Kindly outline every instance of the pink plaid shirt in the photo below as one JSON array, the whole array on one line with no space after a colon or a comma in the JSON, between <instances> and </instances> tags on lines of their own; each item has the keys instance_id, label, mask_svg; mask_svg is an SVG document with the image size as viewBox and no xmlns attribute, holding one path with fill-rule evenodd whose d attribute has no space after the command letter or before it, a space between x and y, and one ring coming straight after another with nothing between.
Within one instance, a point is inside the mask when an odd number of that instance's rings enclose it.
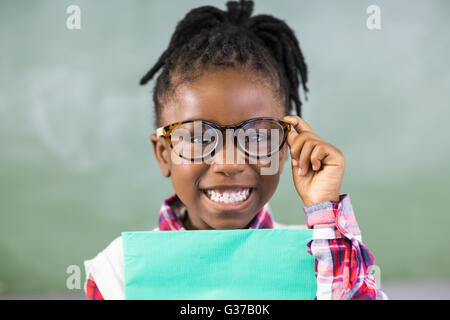
<instances>
[{"instance_id":1,"label":"pink plaid shirt","mask_svg":"<svg viewBox=\"0 0 450 320\"><path fill-rule=\"evenodd\" d=\"M307 222L307 227L314 229L313 238L307 245L307 251L315 257L315 274L317 282L317 294L316 299L387 299L386 295L380 290L376 288L376 283L370 272L370 267L374 265L374 258L366 246L362 243L360 231L354 215L349 195L340 195L340 202L327 201L303 207ZM184 230L183 222L186 217L186 208L177 195L173 194L164 201L160 209L158 229L161 231ZM266 204L255 217L250 224L249 229L273 228L274 222L269 205ZM104 300L92 276L85 282L85 291L89 300Z\"/></svg>"}]
</instances>

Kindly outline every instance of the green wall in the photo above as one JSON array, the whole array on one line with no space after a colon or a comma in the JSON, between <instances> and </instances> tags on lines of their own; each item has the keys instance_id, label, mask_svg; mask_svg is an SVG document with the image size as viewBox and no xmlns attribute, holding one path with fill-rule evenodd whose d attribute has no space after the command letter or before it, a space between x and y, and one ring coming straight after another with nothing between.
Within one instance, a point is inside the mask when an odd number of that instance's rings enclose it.
<instances>
[{"instance_id":1,"label":"green wall","mask_svg":"<svg viewBox=\"0 0 450 320\"><path fill-rule=\"evenodd\" d=\"M138 85L139 79L156 60L166 47L176 24L190 8L204 4L215 4L224 9L224 1L25 1L1 0L0 8L0 293L66 292L66 268L93 257L123 230L148 230L156 226L159 208L163 199L173 191L170 182L162 177L156 164L148 137L153 129L151 93L154 82L144 88ZM304 109L304 118L319 135L342 150L346 157L347 165L342 192L350 194L365 243L372 251L381 270L382 280L450 277L450 264L447 231L450 224L449 195L449 177L450 137L447 123L450 116L449 18L450 3L444 0L422 1L268 1L257 1L255 13L269 13L285 20L297 33L310 69L310 95ZM305 223L301 201L295 192L289 167L283 175L277 192L270 202L276 218L281 223ZM375 3L381 7L382 30L366 29L366 7ZM66 7L74 3L81 7L81 30L67 30L66 25Z\"/></svg>"}]
</instances>

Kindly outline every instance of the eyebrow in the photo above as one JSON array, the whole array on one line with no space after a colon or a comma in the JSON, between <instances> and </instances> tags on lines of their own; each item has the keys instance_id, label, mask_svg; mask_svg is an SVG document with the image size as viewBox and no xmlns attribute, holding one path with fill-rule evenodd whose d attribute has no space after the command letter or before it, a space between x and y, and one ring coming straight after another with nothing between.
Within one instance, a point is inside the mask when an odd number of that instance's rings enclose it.
<instances>
[{"instance_id":1,"label":"eyebrow","mask_svg":"<svg viewBox=\"0 0 450 320\"><path fill-rule=\"evenodd\" d=\"M277 117L265 116L260 116L258 117L254 117L248 118L244 120L234 124L220 124L215 121L215 119L209 120L211 119L193 118L189 118L184 120L176 121L178 122L197 121L207 121L215 124L221 126L236 126L241 124L246 121L254 119L263 118L275 118Z\"/></svg>"}]
</instances>

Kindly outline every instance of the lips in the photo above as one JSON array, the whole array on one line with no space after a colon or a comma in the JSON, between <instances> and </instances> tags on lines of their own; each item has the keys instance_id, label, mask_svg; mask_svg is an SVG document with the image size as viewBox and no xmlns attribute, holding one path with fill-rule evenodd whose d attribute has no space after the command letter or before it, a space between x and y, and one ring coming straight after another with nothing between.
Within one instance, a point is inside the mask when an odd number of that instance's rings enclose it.
<instances>
[{"instance_id":1,"label":"lips","mask_svg":"<svg viewBox=\"0 0 450 320\"><path fill-rule=\"evenodd\" d=\"M225 208L230 209L234 207L240 207L246 204L251 196L254 188L250 186L246 186L240 185L229 186L221 185L222 186L217 186L201 189L202 192L211 204L216 204L213 206L219 206L216 208Z\"/></svg>"},{"instance_id":2,"label":"lips","mask_svg":"<svg viewBox=\"0 0 450 320\"><path fill-rule=\"evenodd\" d=\"M220 203L235 203L242 202L248 199L250 195L252 188L248 187L234 187L232 188L226 187L224 188L218 188L204 189L202 190L209 199L215 202Z\"/></svg>"}]
</instances>

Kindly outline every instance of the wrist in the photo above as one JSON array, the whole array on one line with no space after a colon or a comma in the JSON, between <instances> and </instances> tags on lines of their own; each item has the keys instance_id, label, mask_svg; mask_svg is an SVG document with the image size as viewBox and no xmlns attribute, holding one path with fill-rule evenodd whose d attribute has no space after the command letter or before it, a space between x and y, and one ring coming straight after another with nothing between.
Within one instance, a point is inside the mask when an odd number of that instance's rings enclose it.
<instances>
[{"instance_id":1,"label":"wrist","mask_svg":"<svg viewBox=\"0 0 450 320\"><path fill-rule=\"evenodd\" d=\"M304 203L305 206L309 206L314 204L327 201L338 202L340 201L340 197L339 195L336 195L332 196L316 197L312 198L306 197L302 199Z\"/></svg>"}]
</instances>

